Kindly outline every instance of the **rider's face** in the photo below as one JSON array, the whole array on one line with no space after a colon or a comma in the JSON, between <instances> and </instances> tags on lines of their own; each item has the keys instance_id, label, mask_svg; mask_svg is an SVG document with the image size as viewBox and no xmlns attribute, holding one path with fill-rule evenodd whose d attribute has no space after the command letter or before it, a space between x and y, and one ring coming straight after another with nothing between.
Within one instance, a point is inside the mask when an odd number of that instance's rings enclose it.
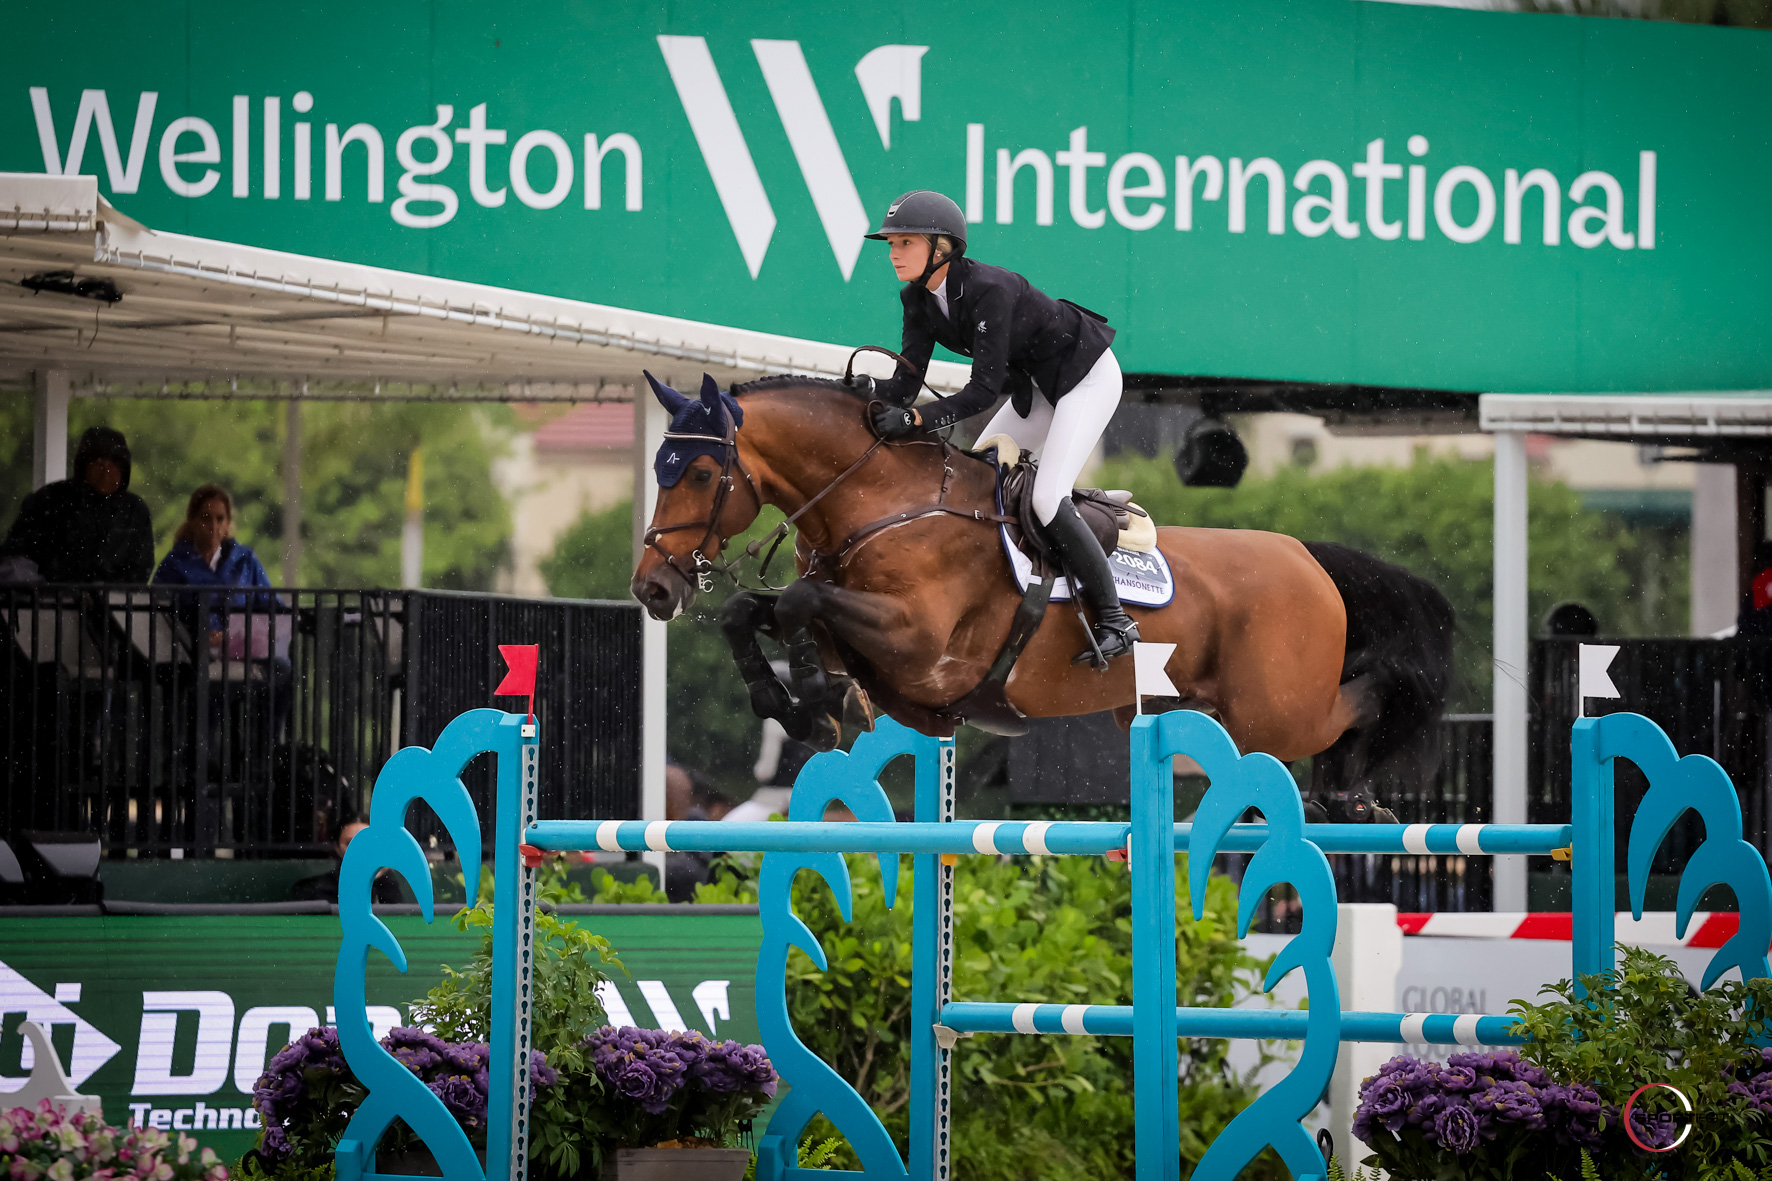
<instances>
[{"instance_id":1,"label":"rider's face","mask_svg":"<svg viewBox=\"0 0 1772 1181\"><path fill-rule=\"evenodd\" d=\"M931 249L929 241L925 236L917 234L894 234L887 237L890 260L897 277L901 282L914 282L922 275L928 261Z\"/></svg>"}]
</instances>

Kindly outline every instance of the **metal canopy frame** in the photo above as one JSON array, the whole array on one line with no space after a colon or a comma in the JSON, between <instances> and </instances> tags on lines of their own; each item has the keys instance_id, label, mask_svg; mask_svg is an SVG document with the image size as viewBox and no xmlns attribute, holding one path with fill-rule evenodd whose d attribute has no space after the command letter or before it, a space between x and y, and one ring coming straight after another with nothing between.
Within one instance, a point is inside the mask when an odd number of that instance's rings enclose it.
<instances>
[{"instance_id":1,"label":"metal canopy frame","mask_svg":"<svg viewBox=\"0 0 1772 1181\"><path fill-rule=\"evenodd\" d=\"M781 372L840 377L851 353L850 346L793 338L508 289L159 231L132 221L98 195L96 178L0 174L0 380L23 386L32 372L63 371L75 388L114 396L255 397L402 398L546 401L627 400L643 369L666 370L683 381L704 370L725 384ZM21 279L69 272L63 284L108 280L122 296L117 302L24 287ZM928 377L936 390L955 391L967 381L969 366L936 361Z\"/></svg>"}]
</instances>

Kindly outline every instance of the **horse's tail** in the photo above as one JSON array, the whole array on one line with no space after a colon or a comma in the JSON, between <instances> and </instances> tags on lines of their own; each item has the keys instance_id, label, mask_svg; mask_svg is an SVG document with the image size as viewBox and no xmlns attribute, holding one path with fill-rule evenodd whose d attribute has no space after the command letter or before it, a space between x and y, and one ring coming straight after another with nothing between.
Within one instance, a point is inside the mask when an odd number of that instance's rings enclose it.
<instances>
[{"instance_id":1,"label":"horse's tail","mask_svg":"<svg viewBox=\"0 0 1772 1181\"><path fill-rule=\"evenodd\" d=\"M1455 617L1451 604L1437 587L1404 569L1357 550L1335 543L1305 542L1306 549L1327 572L1343 598L1347 619L1347 640L1341 680L1344 684L1363 677L1368 720L1346 739L1357 740L1352 779L1357 779L1406 754L1420 774L1430 773L1439 750L1435 723L1446 705L1452 676Z\"/></svg>"}]
</instances>

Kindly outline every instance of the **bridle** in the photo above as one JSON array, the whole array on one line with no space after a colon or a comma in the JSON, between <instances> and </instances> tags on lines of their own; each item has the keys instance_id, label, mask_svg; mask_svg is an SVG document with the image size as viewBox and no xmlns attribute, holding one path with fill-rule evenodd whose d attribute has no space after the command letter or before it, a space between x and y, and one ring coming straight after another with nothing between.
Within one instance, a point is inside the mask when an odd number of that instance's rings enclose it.
<instances>
[{"instance_id":1,"label":"bridle","mask_svg":"<svg viewBox=\"0 0 1772 1181\"><path fill-rule=\"evenodd\" d=\"M717 564L703 552L717 539L723 547L727 539L718 532L719 522L734 485L732 473L735 468L744 476L760 511L764 502L756 482L739 458L734 415L730 408L722 407L726 431L722 436L682 432L665 432L665 440L682 440L714 443L722 447L722 462L719 480L708 516L703 520L648 528L643 538L643 545L657 552L666 564L686 582L702 593L711 592L715 573L733 574L734 563ZM687 570L680 557L659 544L659 538L667 534L702 528L704 534L689 556Z\"/></svg>"},{"instance_id":2,"label":"bridle","mask_svg":"<svg viewBox=\"0 0 1772 1181\"><path fill-rule=\"evenodd\" d=\"M744 589L738 570L741 560L756 558L768 546L758 573L759 586L750 589L774 592L785 590L787 585L777 586L768 583L768 570L787 535L798 520L858 470L887 442L878 436L861 456L767 534L746 546L741 556L722 563L709 558L705 552L716 540L723 549L730 537L719 533L719 523L734 486L733 470L744 476L760 513L764 503L758 483L739 458L735 417L730 407L722 407L726 431L721 435L666 431L663 439L714 443L722 449L721 475L707 516L700 520L647 528L642 545L657 552L668 567L701 594L712 591L716 574L731 578L734 584ZM702 528L703 535L686 560L658 543L665 534ZM845 373L845 383L852 383L854 358L862 352L881 352L915 373L915 367L899 354L878 346L863 346L852 351ZM941 494L942 510L946 512L945 502L952 471L946 460L949 445L943 438L944 474ZM863 538L853 536L842 548L844 552Z\"/></svg>"}]
</instances>

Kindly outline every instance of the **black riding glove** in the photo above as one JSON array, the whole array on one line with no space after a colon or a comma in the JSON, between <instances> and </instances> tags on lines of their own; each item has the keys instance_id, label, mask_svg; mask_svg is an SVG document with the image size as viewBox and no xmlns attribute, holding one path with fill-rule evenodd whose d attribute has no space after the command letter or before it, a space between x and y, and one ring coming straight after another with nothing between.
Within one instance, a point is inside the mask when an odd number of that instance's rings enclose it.
<instances>
[{"instance_id":1,"label":"black riding glove","mask_svg":"<svg viewBox=\"0 0 1772 1181\"><path fill-rule=\"evenodd\" d=\"M909 408L877 403L870 408L873 430L881 439L894 440L921 430L915 411Z\"/></svg>"}]
</instances>

